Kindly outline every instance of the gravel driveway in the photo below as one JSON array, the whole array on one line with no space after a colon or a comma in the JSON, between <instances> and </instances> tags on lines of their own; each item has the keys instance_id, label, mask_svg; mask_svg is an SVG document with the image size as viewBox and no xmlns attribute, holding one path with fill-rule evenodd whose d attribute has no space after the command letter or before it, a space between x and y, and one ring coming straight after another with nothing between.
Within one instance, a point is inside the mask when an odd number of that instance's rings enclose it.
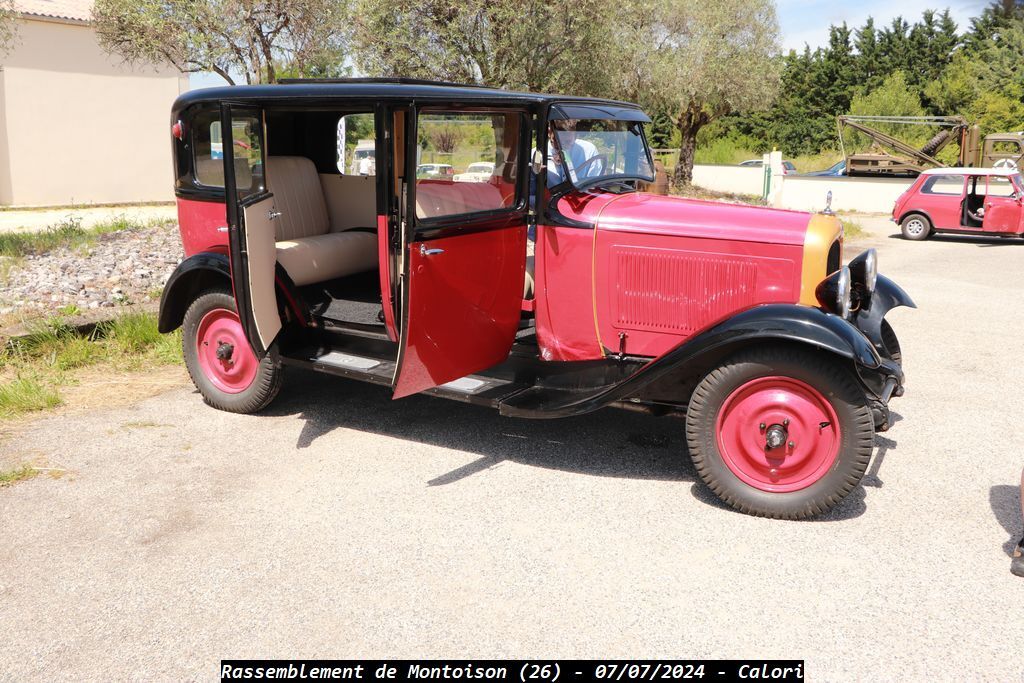
<instances>
[{"instance_id":1,"label":"gravel driveway","mask_svg":"<svg viewBox=\"0 0 1024 683\"><path fill-rule=\"evenodd\" d=\"M914 295L920 310L899 309L890 316L903 341L909 390L893 407L901 419L883 436L864 485L826 519L800 523L755 519L722 508L699 482L686 456L680 422L612 411L561 421L513 421L481 408L418 396L392 403L381 388L294 371L266 415L237 417L208 408L185 386L130 408L38 421L6 449L8 459L38 455L73 472L60 480L40 477L0 491L0 680L213 679L221 657L804 657L809 680L1023 680L1024 581L1009 574L1008 550L1021 525L1015 487L1024 459L1020 412L1024 402L1022 271L1024 241L941 238L918 244L897 240L891 222L861 218L870 235L859 244L879 246L881 268Z\"/></svg>"}]
</instances>

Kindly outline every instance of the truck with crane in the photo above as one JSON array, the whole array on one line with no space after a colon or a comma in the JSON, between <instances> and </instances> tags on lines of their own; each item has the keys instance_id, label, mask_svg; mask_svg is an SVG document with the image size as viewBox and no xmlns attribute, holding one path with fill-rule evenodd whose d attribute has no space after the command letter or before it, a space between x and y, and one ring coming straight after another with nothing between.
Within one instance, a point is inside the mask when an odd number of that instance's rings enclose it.
<instances>
[{"instance_id":1,"label":"truck with crane","mask_svg":"<svg viewBox=\"0 0 1024 683\"><path fill-rule=\"evenodd\" d=\"M960 147L955 166L976 167L1017 168L1024 164L1024 132L989 134L982 139L978 125L970 123L963 116L876 116L842 115L837 118L841 150L846 160L846 174L850 176L916 176L926 169L949 166L937 158L938 153L953 141ZM919 148L880 130L875 126L892 124L938 127L939 131ZM868 137L874 143L868 152L847 154L843 134L844 126Z\"/></svg>"}]
</instances>

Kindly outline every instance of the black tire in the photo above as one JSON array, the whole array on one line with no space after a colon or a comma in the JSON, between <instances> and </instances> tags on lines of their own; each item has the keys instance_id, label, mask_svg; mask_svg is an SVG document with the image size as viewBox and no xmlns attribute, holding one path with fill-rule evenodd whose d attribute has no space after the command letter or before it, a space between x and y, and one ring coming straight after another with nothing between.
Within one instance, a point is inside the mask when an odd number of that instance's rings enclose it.
<instances>
[{"instance_id":1,"label":"black tire","mask_svg":"<svg viewBox=\"0 0 1024 683\"><path fill-rule=\"evenodd\" d=\"M880 328L881 340L887 356L893 361L900 365L902 364L902 356L901 347L897 337L891 325L885 320L882 320Z\"/></svg>"},{"instance_id":2,"label":"black tire","mask_svg":"<svg viewBox=\"0 0 1024 683\"><path fill-rule=\"evenodd\" d=\"M921 214L914 213L905 217L901 223L901 231L904 238L913 241L921 241L926 239L933 233L933 227L927 217Z\"/></svg>"},{"instance_id":3,"label":"black tire","mask_svg":"<svg viewBox=\"0 0 1024 683\"><path fill-rule=\"evenodd\" d=\"M691 398L686 419L686 434L690 455L700 476L715 495L728 505L743 513L780 519L805 519L825 513L845 498L860 483L872 456L874 441L873 419L863 391L844 367L837 362L814 352L784 347L769 347L740 351L704 377ZM720 451L717 430L717 418L727 399L736 389L756 378L778 376L798 380L812 387L830 404L838 419L840 431L839 449L835 461L825 474L805 488L787 492L769 492L742 481L729 467Z\"/></svg>"},{"instance_id":4,"label":"black tire","mask_svg":"<svg viewBox=\"0 0 1024 683\"><path fill-rule=\"evenodd\" d=\"M222 411L247 414L256 412L267 406L277 395L281 387L283 376L283 369L275 347L259 362L254 381L240 393L228 393L215 386L205 374L200 364L196 341L199 324L206 314L217 309L226 309L237 314L234 297L227 291L218 289L204 292L192 302L184 315L182 340L185 363L191 379L207 404Z\"/></svg>"}]
</instances>

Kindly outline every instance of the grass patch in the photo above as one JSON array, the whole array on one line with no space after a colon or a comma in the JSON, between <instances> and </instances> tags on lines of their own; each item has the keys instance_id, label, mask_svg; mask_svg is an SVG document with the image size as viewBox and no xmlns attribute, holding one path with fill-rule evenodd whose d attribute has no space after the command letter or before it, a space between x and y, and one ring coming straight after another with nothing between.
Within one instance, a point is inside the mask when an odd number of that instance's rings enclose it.
<instances>
[{"instance_id":1,"label":"grass patch","mask_svg":"<svg viewBox=\"0 0 1024 683\"><path fill-rule=\"evenodd\" d=\"M108 367L113 370L139 369L156 365L171 365L182 363L180 332L166 335L158 333L156 315L151 313L128 313L108 323L98 325L90 334L83 334L58 318L36 323L28 335L13 341L0 352L0 373L0 418L11 417L28 412L47 409L61 404L60 387L75 383L74 371L92 366Z\"/></svg>"},{"instance_id":2,"label":"grass patch","mask_svg":"<svg viewBox=\"0 0 1024 683\"><path fill-rule=\"evenodd\" d=\"M65 219L38 232L16 232L0 234L0 256L17 258L32 254L42 254L60 248L75 248L86 247L94 243L99 236L126 230L135 230L166 224L170 221L160 220L144 223L123 215L116 217L111 220L88 228L84 228L79 217L70 214Z\"/></svg>"},{"instance_id":3,"label":"grass patch","mask_svg":"<svg viewBox=\"0 0 1024 683\"><path fill-rule=\"evenodd\" d=\"M855 221L843 219L840 219L843 226L844 236L846 238L856 238L864 236L866 232L862 225Z\"/></svg>"},{"instance_id":4,"label":"grass patch","mask_svg":"<svg viewBox=\"0 0 1024 683\"><path fill-rule=\"evenodd\" d=\"M694 199L711 200L722 201L760 206L767 206L766 201L758 195L749 195L721 192L707 189L693 185L689 185L677 190L671 190L670 193L674 195Z\"/></svg>"},{"instance_id":5,"label":"grass patch","mask_svg":"<svg viewBox=\"0 0 1024 683\"><path fill-rule=\"evenodd\" d=\"M0 417L12 417L23 413L39 411L55 407L61 404L61 399L58 393L51 387L47 386L33 377L18 377L13 380L0 385Z\"/></svg>"},{"instance_id":6,"label":"grass patch","mask_svg":"<svg viewBox=\"0 0 1024 683\"><path fill-rule=\"evenodd\" d=\"M41 472L38 469L28 465L23 466L10 470L0 471L0 487L4 487L9 486L19 481L27 480L36 476Z\"/></svg>"}]
</instances>

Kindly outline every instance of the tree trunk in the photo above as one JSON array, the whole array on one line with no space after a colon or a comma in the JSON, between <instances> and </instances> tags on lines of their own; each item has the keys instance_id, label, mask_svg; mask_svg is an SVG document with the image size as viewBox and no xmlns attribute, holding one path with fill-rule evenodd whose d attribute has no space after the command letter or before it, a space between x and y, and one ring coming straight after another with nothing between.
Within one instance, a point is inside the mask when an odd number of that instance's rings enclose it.
<instances>
[{"instance_id":1,"label":"tree trunk","mask_svg":"<svg viewBox=\"0 0 1024 683\"><path fill-rule=\"evenodd\" d=\"M672 189L677 191L692 182L692 176L697 134L701 127L708 123L711 117L701 103L691 102L676 118L675 125L680 134L680 148L679 157L671 178Z\"/></svg>"},{"instance_id":2,"label":"tree trunk","mask_svg":"<svg viewBox=\"0 0 1024 683\"><path fill-rule=\"evenodd\" d=\"M678 190L692 183L692 176L696 143L696 131L682 131L681 144L678 159L671 178L671 185L673 190Z\"/></svg>"}]
</instances>

